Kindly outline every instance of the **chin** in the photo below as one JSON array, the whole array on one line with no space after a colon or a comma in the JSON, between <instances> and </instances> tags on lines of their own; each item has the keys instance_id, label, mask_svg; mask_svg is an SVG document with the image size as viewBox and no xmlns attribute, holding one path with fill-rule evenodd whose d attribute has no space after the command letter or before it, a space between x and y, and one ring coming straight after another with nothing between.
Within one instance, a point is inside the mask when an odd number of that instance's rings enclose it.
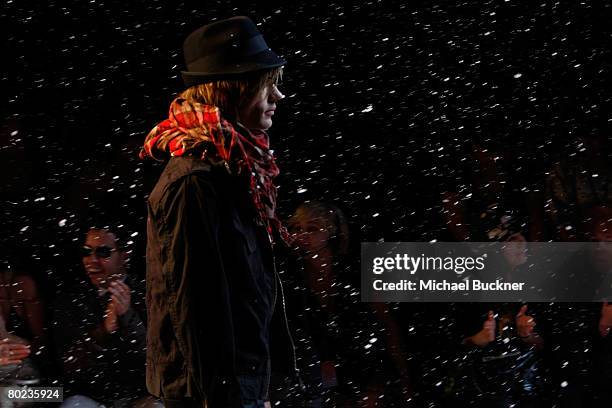
<instances>
[{"instance_id":1,"label":"chin","mask_svg":"<svg viewBox=\"0 0 612 408\"><path fill-rule=\"evenodd\" d=\"M265 119L260 122L260 128L261 130L265 130L269 129L272 125L273 123L271 119Z\"/></svg>"}]
</instances>

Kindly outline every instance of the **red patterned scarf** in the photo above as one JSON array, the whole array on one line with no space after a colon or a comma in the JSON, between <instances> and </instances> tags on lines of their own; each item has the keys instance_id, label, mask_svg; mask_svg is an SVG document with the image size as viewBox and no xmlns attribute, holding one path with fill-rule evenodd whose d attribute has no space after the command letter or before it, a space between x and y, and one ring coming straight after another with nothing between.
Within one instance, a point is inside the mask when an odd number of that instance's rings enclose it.
<instances>
[{"instance_id":1,"label":"red patterned scarf","mask_svg":"<svg viewBox=\"0 0 612 408\"><path fill-rule=\"evenodd\" d=\"M276 206L277 192L273 180L279 173L274 157L269 147L269 137L264 131L251 131L234 125L221 117L218 107L191 102L178 97L172 103L169 110L169 117L151 130L140 153L141 160L149 157L163 162L170 156L197 155L211 159L223 161L228 169L237 169L238 174L246 171L250 179L250 192L259 220L273 237L275 230L281 238L287 242L289 236L276 215Z\"/></svg>"}]
</instances>

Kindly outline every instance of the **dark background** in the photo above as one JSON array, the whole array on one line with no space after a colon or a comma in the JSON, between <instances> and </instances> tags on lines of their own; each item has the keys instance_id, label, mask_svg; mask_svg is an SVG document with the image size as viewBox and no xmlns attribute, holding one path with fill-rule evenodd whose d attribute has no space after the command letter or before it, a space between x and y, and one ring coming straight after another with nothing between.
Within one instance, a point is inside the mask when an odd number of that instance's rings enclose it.
<instances>
[{"instance_id":1,"label":"dark background","mask_svg":"<svg viewBox=\"0 0 612 408\"><path fill-rule=\"evenodd\" d=\"M101 219L115 226L132 255L132 268L143 274L145 200L162 165L138 160L137 154L147 132L166 115L170 101L183 88L180 78L182 40L194 29L212 20L242 14L255 19L271 47L288 60L281 89L288 96L279 106L270 135L280 168L280 214L286 218L300 202L310 198L334 202L350 216L354 242L380 240L427 241L444 237L440 213L440 192L466 184L463 169L473 142L503 154L508 188L521 193L541 190L545 173L559 157L576 154L580 134L609 133L612 108L610 94L611 54L609 25L612 7L596 1L571 2L477 1L448 4L441 2L370 1L353 4L332 1L302 4L210 2L118 1L4 1L0 23L4 32L0 145L3 259L20 258L52 294L56 286L82 275L74 249L83 240L82 229Z\"/></svg>"}]
</instances>

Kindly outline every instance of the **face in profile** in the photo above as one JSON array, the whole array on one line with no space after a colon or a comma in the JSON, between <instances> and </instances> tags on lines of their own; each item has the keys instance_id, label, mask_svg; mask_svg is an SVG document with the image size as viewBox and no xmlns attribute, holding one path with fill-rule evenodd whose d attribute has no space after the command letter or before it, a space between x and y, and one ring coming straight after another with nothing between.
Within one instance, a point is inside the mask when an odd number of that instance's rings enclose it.
<instances>
[{"instance_id":1,"label":"face in profile","mask_svg":"<svg viewBox=\"0 0 612 408\"><path fill-rule=\"evenodd\" d=\"M502 250L503 255L505 260L511 267L515 267L519 266L523 264L527 261L527 243L525 237L519 232L511 235L504 244Z\"/></svg>"},{"instance_id":2,"label":"face in profile","mask_svg":"<svg viewBox=\"0 0 612 408\"><path fill-rule=\"evenodd\" d=\"M242 125L249 129L256 130L268 130L272 125L272 120L277 104L284 96L280 91L276 83L271 82L262 88L239 108L238 113L238 119Z\"/></svg>"},{"instance_id":3,"label":"face in profile","mask_svg":"<svg viewBox=\"0 0 612 408\"><path fill-rule=\"evenodd\" d=\"M124 272L123 263L124 262L123 255L117 248L114 234L104 230L92 229L87 234L85 242L82 248L82 261L86 272L92 284L98 287L107 287L112 281L121 277Z\"/></svg>"},{"instance_id":4,"label":"face in profile","mask_svg":"<svg viewBox=\"0 0 612 408\"><path fill-rule=\"evenodd\" d=\"M311 255L317 253L328 246L331 235L330 227L324 218L314 217L308 214L298 213L291 222L290 227L290 231L295 239L294 246L297 251L304 255Z\"/></svg>"}]
</instances>

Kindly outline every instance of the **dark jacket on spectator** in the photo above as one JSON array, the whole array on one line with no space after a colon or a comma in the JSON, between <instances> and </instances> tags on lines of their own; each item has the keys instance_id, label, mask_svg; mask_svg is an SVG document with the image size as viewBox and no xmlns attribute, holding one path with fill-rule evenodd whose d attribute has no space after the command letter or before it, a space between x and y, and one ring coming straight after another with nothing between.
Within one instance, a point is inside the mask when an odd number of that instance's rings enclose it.
<instances>
[{"instance_id":1,"label":"dark jacket on spectator","mask_svg":"<svg viewBox=\"0 0 612 408\"><path fill-rule=\"evenodd\" d=\"M207 400L211 406L241 407L242 399L261 399L268 389L270 367L269 332L277 291L272 245L264 227L257 225L246 178L230 174L225 166L207 162L191 157L173 157L169 162L149 198L147 261L148 350L147 357L147 387L152 394L168 399L180 399L188 396ZM245 378L251 383L250 392L244 385Z\"/></svg>"},{"instance_id":2,"label":"dark jacket on spectator","mask_svg":"<svg viewBox=\"0 0 612 408\"><path fill-rule=\"evenodd\" d=\"M145 323L144 292L142 283L138 281L137 277L128 275L125 282L132 290L130 309L123 315L118 317L118 330L112 334L108 333L104 327L103 318L110 299L110 294L99 295L96 288L83 282L83 286L87 289L59 294L54 308L53 331L55 342L63 371L65 395L82 394L102 403L125 398L137 398L146 395L145 377L146 330Z\"/></svg>"}]
</instances>

